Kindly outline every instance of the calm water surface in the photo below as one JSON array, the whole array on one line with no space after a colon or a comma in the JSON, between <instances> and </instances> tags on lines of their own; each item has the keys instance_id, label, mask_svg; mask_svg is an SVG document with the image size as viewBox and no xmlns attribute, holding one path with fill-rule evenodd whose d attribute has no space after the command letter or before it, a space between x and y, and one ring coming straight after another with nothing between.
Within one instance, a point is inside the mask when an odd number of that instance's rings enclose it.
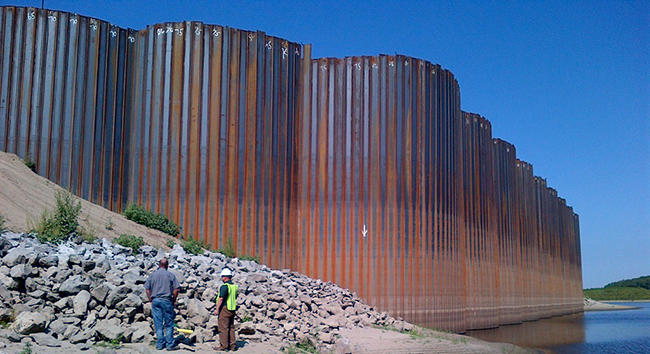
<instances>
[{"instance_id":1,"label":"calm water surface","mask_svg":"<svg viewBox=\"0 0 650 354\"><path fill-rule=\"evenodd\" d=\"M641 309L612 311L594 311L525 323L517 325L504 326L495 329L466 332L469 335L486 341L511 343L525 347L540 348L560 354L650 354L650 302L636 302L634 303L618 303L616 304L640 307Z\"/></svg>"}]
</instances>

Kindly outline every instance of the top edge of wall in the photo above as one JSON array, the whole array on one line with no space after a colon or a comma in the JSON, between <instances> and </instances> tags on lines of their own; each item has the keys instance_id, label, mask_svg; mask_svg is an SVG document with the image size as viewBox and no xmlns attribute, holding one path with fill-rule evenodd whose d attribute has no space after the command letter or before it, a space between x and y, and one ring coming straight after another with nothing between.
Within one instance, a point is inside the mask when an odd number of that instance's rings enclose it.
<instances>
[{"instance_id":1,"label":"top edge of wall","mask_svg":"<svg viewBox=\"0 0 650 354\"><path fill-rule=\"evenodd\" d=\"M84 18L93 22L104 23L114 28L130 32L141 32L160 28L190 25L199 26L206 28L217 28L242 32L247 33L251 33L262 34L267 37L280 40L301 47L305 46L305 44L292 41L280 37L269 35L266 32L258 30L246 30L218 24L206 24L201 21L174 21L151 24L142 29L126 28L119 26L108 21L96 18L62 10L44 9L32 7L16 6L0 6L0 11L5 12L23 10L30 16L53 16L57 17L62 14L64 14L70 17L80 18Z\"/></svg>"}]
</instances>

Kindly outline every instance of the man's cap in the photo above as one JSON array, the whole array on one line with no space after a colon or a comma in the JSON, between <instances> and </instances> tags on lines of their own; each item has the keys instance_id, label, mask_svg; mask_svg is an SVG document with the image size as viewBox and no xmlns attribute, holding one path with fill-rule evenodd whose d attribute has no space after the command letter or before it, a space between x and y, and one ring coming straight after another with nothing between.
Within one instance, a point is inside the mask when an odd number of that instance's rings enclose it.
<instances>
[{"instance_id":1,"label":"man's cap","mask_svg":"<svg viewBox=\"0 0 650 354\"><path fill-rule=\"evenodd\" d=\"M221 274L219 274L223 277L224 276L232 277L232 273L231 269L228 268L224 268L221 272Z\"/></svg>"}]
</instances>

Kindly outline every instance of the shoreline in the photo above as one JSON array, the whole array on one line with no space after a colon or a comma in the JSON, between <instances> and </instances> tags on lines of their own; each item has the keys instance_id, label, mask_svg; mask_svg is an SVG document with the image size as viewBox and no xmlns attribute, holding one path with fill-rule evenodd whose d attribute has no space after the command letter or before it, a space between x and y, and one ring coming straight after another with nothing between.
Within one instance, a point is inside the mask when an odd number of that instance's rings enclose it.
<instances>
[{"instance_id":1,"label":"shoreline","mask_svg":"<svg viewBox=\"0 0 650 354\"><path fill-rule=\"evenodd\" d=\"M612 304L609 304L605 302L597 301L589 299L585 299L584 306L584 312L591 311L604 311L627 310L638 309L641 307ZM608 301L611 302L617 302L615 301ZM627 301L620 301L623 302L629 302Z\"/></svg>"}]
</instances>

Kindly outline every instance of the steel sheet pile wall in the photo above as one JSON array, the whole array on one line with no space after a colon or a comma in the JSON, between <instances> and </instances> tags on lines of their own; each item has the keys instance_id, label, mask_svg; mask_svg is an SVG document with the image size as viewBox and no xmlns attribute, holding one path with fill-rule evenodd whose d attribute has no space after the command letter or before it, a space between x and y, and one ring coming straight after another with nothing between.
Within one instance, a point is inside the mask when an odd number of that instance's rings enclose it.
<instances>
[{"instance_id":1,"label":"steel sheet pile wall","mask_svg":"<svg viewBox=\"0 0 650 354\"><path fill-rule=\"evenodd\" d=\"M391 56L310 59L310 48L256 32L192 22L158 24L139 31L121 29L105 22L67 13L26 8L2 7L0 26L0 149L35 160L38 172L87 199L119 212L131 201L168 216L182 226L184 232L220 247L231 236L239 254L255 254L272 267L290 268L350 288L372 304L415 323L455 331L487 327L579 311L582 303L578 217L543 179L533 176L532 165L517 159L513 145L492 138L490 122L480 116L461 112L459 86L450 72L426 61L399 55Z\"/></svg>"},{"instance_id":2,"label":"steel sheet pile wall","mask_svg":"<svg viewBox=\"0 0 650 354\"><path fill-rule=\"evenodd\" d=\"M533 175L532 165L516 158L516 151L514 146L500 139L492 139L489 122L479 115L463 112L464 121L463 146L464 185L467 250L467 271L466 275L468 319L467 328L485 328L555 315L578 312L582 310L582 280L580 258L578 218L554 190L547 187L544 180Z\"/></svg>"},{"instance_id":3,"label":"steel sheet pile wall","mask_svg":"<svg viewBox=\"0 0 650 354\"><path fill-rule=\"evenodd\" d=\"M294 160L296 114L302 53L302 46L259 32L253 32L193 22L158 24L139 32L135 38L133 84L137 88L133 95L130 199L152 210L165 214L182 225L184 233L193 235L215 245L222 245L231 237L239 253L258 255L275 267L288 267L290 226L291 176Z\"/></svg>"},{"instance_id":4,"label":"steel sheet pile wall","mask_svg":"<svg viewBox=\"0 0 650 354\"><path fill-rule=\"evenodd\" d=\"M118 28L106 22L63 12L3 6L0 13L0 136L0 149L33 160L39 173L88 200L116 209L123 201L128 181L128 164L127 157L130 122L124 106L129 93L125 87L126 73L130 63L127 59L129 31Z\"/></svg>"},{"instance_id":5,"label":"steel sheet pile wall","mask_svg":"<svg viewBox=\"0 0 650 354\"><path fill-rule=\"evenodd\" d=\"M496 327L499 323L499 315L500 293L498 277L500 269L496 227L495 183L493 176L492 135L490 122L479 115L463 112L463 191L465 210L466 262L467 312L467 327L475 329Z\"/></svg>"},{"instance_id":6,"label":"steel sheet pile wall","mask_svg":"<svg viewBox=\"0 0 650 354\"><path fill-rule=\"evenodd\" d=\"M381 308L416 322L454 330L464 330L465 288L462 280L465 270L461 187L460 120L460 101L458 85L451 73L425 61L403 56L381 56L314 60L311 69L311 100L300 130L299 211L295 269L355 290L362 297Z\"/></svg>"}]
</instances>

